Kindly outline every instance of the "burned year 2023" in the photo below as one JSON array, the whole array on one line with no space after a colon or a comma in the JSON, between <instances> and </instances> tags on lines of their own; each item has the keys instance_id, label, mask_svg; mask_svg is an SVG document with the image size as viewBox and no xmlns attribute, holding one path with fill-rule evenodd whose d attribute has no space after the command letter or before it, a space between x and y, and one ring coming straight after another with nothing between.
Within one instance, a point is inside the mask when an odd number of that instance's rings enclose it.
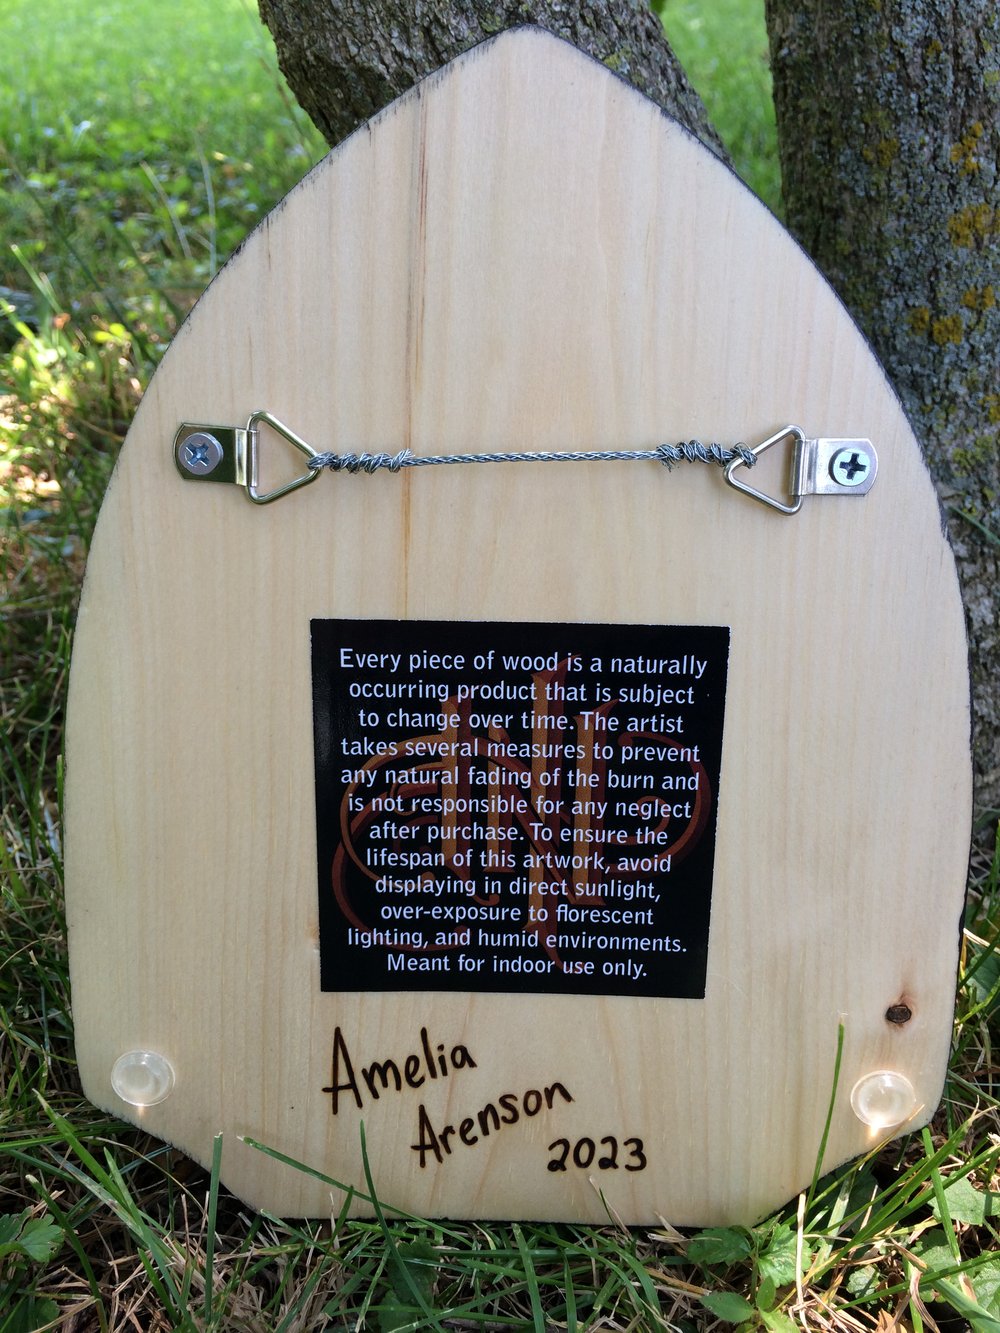
<instances>
[{"instance_id":1,"label":"burned year 2023","mask_svg":"<svg viewBox=\"0 0 1000 1333\"><path fill-rule=\"evenodd\" d=\"M321 983L323 990L527 992L698 998L704 996L730 633L726 627L316 619L311 625L318 846Z\"/></svg>"}]
</instances>

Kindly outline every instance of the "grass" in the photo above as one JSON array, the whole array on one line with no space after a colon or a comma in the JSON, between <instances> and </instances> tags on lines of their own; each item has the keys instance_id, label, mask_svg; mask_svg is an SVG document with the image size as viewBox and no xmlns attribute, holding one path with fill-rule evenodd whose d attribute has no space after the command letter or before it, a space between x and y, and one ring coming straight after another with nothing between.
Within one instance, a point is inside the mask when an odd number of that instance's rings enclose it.
<instances>
[{"instance_id":1,"label":"grass","mask_svg":"<svg viewBox=\"0 0 1000 1333\"><path fill-rule=\"evenodd\" d=\"M774 212L781 215L780 175L763 0L654 0L653 7L661 16L669 41L703 102L730 155L738 173Z\"/></svg>"},{"instance_id":2,"label":"grass","mask_svg":"<svg viewBox=\"0 0 1000 1333\"><path fill-rule=\"evenodd\" d=\"M1000 1268L995 1217L1000 1213L1000 1094L995 1071L1000 965L994 946L1000 906L997 857L975 860L948 1096L930 1128L825 1178L761 1225L681 1234L668 1225L637 1229L520 1224L447 1224L394 1217L386 1204L373 1220L300 1223L251 1214L208 1171L84 1101L75 1070L63 922L60 836L62 713L75 606L90 534L114 457L143 388L188 306L246 231L324 150L285 92L257 17L237 0L60 0L6 0L0 28L0 285L27 294L23 319L0 335L0 586L3 598L0 754L0 1333L40 1329L111 1330L514 1329L816 1329L1000 1330ZM714 111L743 174L767 194L776 180L758 11L748 0L706 5L670 0L665 13L677 48L711 86ZM728 46L738 39L747 53L744 75Z\"/></svg>"}]
</instances>

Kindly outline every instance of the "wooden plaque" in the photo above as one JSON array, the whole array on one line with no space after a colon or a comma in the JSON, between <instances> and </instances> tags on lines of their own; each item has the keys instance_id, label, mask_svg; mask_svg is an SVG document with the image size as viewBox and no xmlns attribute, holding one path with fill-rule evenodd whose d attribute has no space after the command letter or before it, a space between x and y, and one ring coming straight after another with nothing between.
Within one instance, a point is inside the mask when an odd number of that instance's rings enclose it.
<instances>
[{"instance_id":1,"label":"wooden plaque","mask_svg":"<svg viewBox=\"0 0 1000 1333\"><path fill-rule=\"evenodd\" d=\"M809 1184L832 1102L825 1168L931 1117L947 1064L970 823L969 697L962 606L932 484L896 397L838 300L777 222L725 167L651 103L571 47L533 28L504 33L429 79L337 149L262 223L192 312L145 395L102 508L80 611L71 684L67 776L67 901L79 1063L88 1096L206 1162L221 1131L223 1182L248 1203L285 1215L324 1215L341 1203L334 1188L259 1151L248 1138L363 1191L360 1122L380 1197L418 1215L603 1221L608 1203L626 1222L747 1223ZM794 516L759 505L706 463L588 462L415 467L323 476L266 507L177 469L173 441L183 422L230 428L238 445L252 413L269 411L317 450L387 452L652 449L662 441L760 442L796 422L807 440L871 440L879 467L869 494L807 494ZM260 422L261 491L303 471L299 452ZM851 1107L875 1087L874 1129Z\"/></svg>"}]
</instances>

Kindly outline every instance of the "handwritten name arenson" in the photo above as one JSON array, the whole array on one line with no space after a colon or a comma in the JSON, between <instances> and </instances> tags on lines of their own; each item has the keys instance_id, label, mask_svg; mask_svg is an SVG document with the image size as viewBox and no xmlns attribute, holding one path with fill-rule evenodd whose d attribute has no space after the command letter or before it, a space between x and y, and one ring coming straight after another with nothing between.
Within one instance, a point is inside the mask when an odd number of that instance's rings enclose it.
<instances>
[{"instance_id":1,"label":"handwritten name arenson","mask_svg":"<svg viewBox=\"0 0 1000 1333\"><path fill-rule=\"evenodd\" d=\"M358 1110L364 1108L363 1088L372 1101L378 1101L383 1093L420 1089L426 1082L449 1077L452 1072L477 1067L477 1063L465 1045L457 1044L446 1050L444 1043L431 1044L426 1028L420 1028L419 1050L409 1053L400 1062L390 1057L359 1066L359 1078L342 1032L338 1025L333 1039L331 1083L322 1090L330 1095L332 1115L338 1114L341 1098L351 1095ZM417 1142L409 1146L418 1154L420 1167L425 1168L431 1155L439 1165L452 1153L454 1139L470 1148L492 1133L552 1108L559 1097L567 1104L575 1100L562 1082L555 1082L540 1089L528 1089L522 1093L503 1092L472 1115L436 1130L423 1102L419 1105Z\"/></svg>"}]
</instances>

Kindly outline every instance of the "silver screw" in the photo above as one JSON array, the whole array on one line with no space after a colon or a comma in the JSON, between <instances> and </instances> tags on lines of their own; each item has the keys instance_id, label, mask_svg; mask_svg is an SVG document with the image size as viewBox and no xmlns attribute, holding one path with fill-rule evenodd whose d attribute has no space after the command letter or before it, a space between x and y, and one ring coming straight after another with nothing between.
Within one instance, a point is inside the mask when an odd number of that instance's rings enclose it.
<instances>
[{"instance_id":1,"label":"silver screw","mask_svg":"<svg viewBox=\"0 0 1000 1333\"><path fill-rule=\"evenodd\" d=\"M223 447L217 438L205 431L197 431L186 437L179 449L178 455L181 465L186 471L195 476L206 476L215 470L223 459Z\"/></svg>"},{"instance_id":2,"label":"silver screw","mask_svg":"<svg viewBox=\"0 0 1000 1333\"><path fill-rule=\"evenodd\" d=\"M847 487L857 487L866 481L873 465L871 458L866 449L853 445L850 447L837 450L830 459L829 470L832 480L839 485Z\"/></svg>"}]
</instances>

